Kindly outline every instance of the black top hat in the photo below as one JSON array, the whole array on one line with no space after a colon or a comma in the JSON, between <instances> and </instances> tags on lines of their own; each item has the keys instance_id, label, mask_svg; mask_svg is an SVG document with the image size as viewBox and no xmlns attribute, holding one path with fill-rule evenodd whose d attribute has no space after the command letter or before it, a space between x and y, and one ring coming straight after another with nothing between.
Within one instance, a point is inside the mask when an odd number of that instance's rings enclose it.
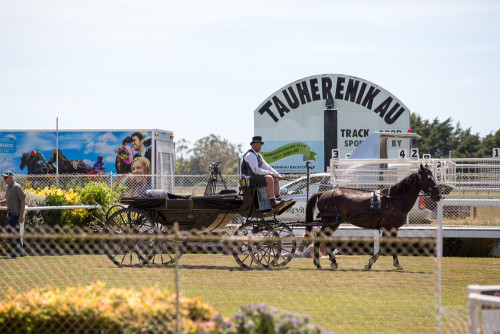
<instances>
[{"instance_id":1,"label":"black top hat","mask_svg":"<svg viewBox=\"0 0 500 334\"><path fill-rule=\"evenodd\" d=\"M262 142L262 137L260 136L255 136L252 138L252 142L249 144L251 145L255 143L259 143L264 144L263 140Z\"/></svg>"}]
</instances>

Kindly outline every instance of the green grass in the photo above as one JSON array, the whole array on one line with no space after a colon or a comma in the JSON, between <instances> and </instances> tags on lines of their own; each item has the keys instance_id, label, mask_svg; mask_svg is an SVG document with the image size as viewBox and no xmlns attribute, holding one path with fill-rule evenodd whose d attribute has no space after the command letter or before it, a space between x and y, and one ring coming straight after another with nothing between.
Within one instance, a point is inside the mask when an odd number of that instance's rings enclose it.
<instances>
[{"instance_id":1,"label":"green grass","mask_svg":"<svg viewBox=\"0 0 500 334\"><path fill-rule=\"evenodd\" d=\"M283 269L241 271L232 257L224 255L185 255L180 259L179 278L181 293L191 297L198 296L224 314L230 316L236 313L240 305L266 303L284 310L309 314L318 325L332 330L336 333L363 333L368 332L401 333L422 333L437 332L437 308L436 259L427 257L400 257L400 262L405 269L401 272L393 270L392 257L381 257L371 271L361 271L369 256L338 256L339 271L313 269L312 259L296 258ZM175 269L170 267L117 268L104 256L89 256L55 256L29 257L14 259L0 258L0 297L4 297L10 285L20 292L48 284L59 287L82 285L99 280L107 282L108 286L137 287L156 285L175 291ZM442 298L444 310L443 333L467 333L467 306L466 287L470 284L498 284L500 273L500 259L484 258L442 258ZM323 265L327 267L327 260L322 259Z\"/></svg>"}]
</instances>

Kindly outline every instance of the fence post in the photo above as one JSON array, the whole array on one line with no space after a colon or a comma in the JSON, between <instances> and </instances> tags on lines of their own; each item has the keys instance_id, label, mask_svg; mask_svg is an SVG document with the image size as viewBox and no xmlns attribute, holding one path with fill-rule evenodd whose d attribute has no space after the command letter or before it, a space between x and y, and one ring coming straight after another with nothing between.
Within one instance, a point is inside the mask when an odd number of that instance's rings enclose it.
<instances>
[{"instance_id":1,"label":"fence post","mask_svg":"<svg viewBox=\"0 0 500 334\"><path fill-rule=\"evenodd\" d=\"M178 222L174 222L174 232L175 238L174 236L175 244L174 242L175 252L175 278L176 300L176 333L181 333L180 323L181 321L181 317L179 307L180 309L179 293L180 295L179 274L179 267L178 263L179 253L179 226Z\"/></svg>"}]
</instances>

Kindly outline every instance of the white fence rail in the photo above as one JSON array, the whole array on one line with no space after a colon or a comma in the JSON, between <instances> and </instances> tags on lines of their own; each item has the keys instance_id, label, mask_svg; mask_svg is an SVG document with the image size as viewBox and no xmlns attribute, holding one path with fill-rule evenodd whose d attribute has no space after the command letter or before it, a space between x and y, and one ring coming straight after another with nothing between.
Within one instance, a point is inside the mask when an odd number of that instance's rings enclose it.
<instances>
[{"instance_id":1,"label":"white fence rail","mask_svg":"<svg viewBox=\"0 0 500 334\"><path fill-rule=\"evenodd\" d=\"M469 327L469 334L477 334L482 332L484 334L494 334L500 332L500 285L483 286L475 285L468 285ZM480 324L480 312L481 314L481 327Z\"/></svg>"}]
</instances>

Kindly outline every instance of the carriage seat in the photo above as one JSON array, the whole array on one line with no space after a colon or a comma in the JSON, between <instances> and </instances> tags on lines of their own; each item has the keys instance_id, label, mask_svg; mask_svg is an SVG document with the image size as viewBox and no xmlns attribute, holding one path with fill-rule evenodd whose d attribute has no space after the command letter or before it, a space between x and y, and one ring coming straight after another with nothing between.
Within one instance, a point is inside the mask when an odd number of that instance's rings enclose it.
<instances>
[{"instance_id":1,"label":"carriage seat","mask_svg":"<svg viewBox=\"0 0 500 334\"><path fill-rule=\"evenodd\" d=\"M257 197L260 211L268 211L272 209L271 202L270 202L268 193L266 187L258 187L257 190Z\"/></svg>"},{"instance_id":2,"label":"carriage seat","mask_svg":"<svg viewBox=\"0 0 500 334\"><path fill-rule=\"evenodd\" d=\"M162 198L169 199L188 199L192 196L188 195L177 195L161 189L150 189L145 192L145 196L148 197Z\"/></svg>"}]
</instances>

